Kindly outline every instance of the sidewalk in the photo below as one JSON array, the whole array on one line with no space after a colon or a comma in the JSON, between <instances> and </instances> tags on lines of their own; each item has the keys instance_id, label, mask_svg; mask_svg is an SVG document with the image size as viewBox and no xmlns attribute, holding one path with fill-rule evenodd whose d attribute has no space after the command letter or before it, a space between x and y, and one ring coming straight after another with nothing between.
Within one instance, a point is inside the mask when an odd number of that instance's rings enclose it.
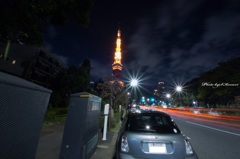
<instances>
[{"instance_id":1,"label":"sidewalk","mask_svg":"<svg viewBox=\"0 0 240 159\"><path fill-rule=\"evenodd\" d=\"M64 127L64 123L56 123L54 124L43 124L42 128L39 141L35 159L59 159L59 157L61 145L63 135ZM98 144L94 152L90 158L91 159L112 159L114 152L118 132L108 132L107 135L107 139L106 141L102 141L102 134L100 131L99 134Z\"/></svg>"},{"instance_id":2,"label":"sidewalk","mask_svg":"<svg viewBox=\"0 0 240 159\"><path fill-rule=\"evenodd\" d=\"M114 155L116 142L117 137L118 133L116 132L108 132L107 135L107 139L106 141L102 141L102 135L103 134L99 133L99 138L98 142L99 140L97 147L95 151L90 158L91 159L112 159Z\"/></svg>"},{"instance_id":3,"label":"sidewalk","mask_svg":"<svg viewBox=\"0 0 240 159\"><path fill-rule=\"evenodd\" d=\"M44 124L42 127L41 133L36 154L35 159L59 159L59 157L61 145L63 135L64 127L64 123L58 123L54 124Z\"/></svg>"}]
</instances>

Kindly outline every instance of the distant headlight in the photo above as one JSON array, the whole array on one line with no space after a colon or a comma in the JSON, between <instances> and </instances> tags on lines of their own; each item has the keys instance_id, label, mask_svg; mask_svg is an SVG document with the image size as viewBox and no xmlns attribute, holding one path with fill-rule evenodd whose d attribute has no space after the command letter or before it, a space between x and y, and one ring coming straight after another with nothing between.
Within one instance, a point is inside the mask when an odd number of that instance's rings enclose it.
<instances>
[{"instance_id":1,"label":"distant headlight","mask_svg":"<svg viewBox=\"0 0 240 159\"><path fill-rule=\"evenodd\" d=\"M136 112L137 113L141 113L141 110L137 109Z\"/></svg>"},{"instance_id":2,"label":"distant headlight","mask_svg":"<svg viewBox=\"0 0 240 159\"><path fill-rule=\"evenodd\" d=\"M121 151L124 152L129 152L129 148L127 138L126 136L122 136L121 145Z\"/></svg>"},{"instance_id":3,"label":"distant headlight","mask_svg":"<svg viewBox=\"0 0 240 159\"><path fill-rule=\"evenodd\" d=\"M189 141L185 139L185 140L186 154L189 155L193 154L193 150L191 145Z\"/></svg>"}]
</instances>

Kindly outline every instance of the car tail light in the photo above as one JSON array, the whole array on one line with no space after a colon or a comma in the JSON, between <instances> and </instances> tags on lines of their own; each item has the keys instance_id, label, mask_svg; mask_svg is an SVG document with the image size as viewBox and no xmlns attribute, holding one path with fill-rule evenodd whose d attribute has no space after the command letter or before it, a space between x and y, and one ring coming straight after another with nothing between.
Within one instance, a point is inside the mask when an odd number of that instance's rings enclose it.
<instances>
[{"instance_id":1,"label":"car tail light","mask_svg":"<svg viewBox=\"0 0 240 159\"><path fill-rule=\"evenodd\" d=\"M129 152L129 148L127 138L126 136L122 136L121 145L121 151L124 152Z\"/></svg>"},{"instance_id":2,"label":"car tail light","mask_svg":"<svg viewBox=\"0 0 240 159\"><path fill-rule=\"evenodd\" d=\"M185 139L185 140L186 154L189 155L193 154L193 150L191 145L189 141Z\"/></svg>"}]
</instances>

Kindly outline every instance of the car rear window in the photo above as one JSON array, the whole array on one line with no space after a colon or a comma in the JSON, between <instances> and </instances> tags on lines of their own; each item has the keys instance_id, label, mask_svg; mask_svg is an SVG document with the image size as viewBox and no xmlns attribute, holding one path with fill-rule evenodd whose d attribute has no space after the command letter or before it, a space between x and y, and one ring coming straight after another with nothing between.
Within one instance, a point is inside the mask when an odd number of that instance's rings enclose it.
<instances>
[{"instance_id":1,"label":"car rear window","mask_svg":"<svg viewBox=\"0 0 240 159\"><path fill-rule=\"evenodd\" d=\"M169 116L153 114L148 114L146 115L140 114L136 115L131 115L128 119L127 123L126 130L132 132L137 132L158 133L162 133L173 134L180 133L180 131L179 129Z\"/></svg>"}]
</instances>

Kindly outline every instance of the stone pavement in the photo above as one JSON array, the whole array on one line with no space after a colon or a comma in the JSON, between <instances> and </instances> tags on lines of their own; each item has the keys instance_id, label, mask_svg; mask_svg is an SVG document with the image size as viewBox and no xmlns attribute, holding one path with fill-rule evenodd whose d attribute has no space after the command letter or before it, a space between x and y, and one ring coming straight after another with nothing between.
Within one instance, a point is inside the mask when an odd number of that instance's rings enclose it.
<instances>
[{"instance_id":1,"label":"stone pavement","mask_svg":"<svg viewBox=\"0 0 240 159\"><path fill-rule=\"evenodd\" d=\"M35 159L59 159L61 144L63 135L64 127L64 123L57 123L53 124L43 124L42 128L39 141ZM99 130L99 137L98 144L94 152L90 158L91 159L112 159L112 158L114 154L115 146L118 133L119 132L108 132L107 135L107 139L106 141L102 141L102 134Z\"/></svg>"}]
</instances>

